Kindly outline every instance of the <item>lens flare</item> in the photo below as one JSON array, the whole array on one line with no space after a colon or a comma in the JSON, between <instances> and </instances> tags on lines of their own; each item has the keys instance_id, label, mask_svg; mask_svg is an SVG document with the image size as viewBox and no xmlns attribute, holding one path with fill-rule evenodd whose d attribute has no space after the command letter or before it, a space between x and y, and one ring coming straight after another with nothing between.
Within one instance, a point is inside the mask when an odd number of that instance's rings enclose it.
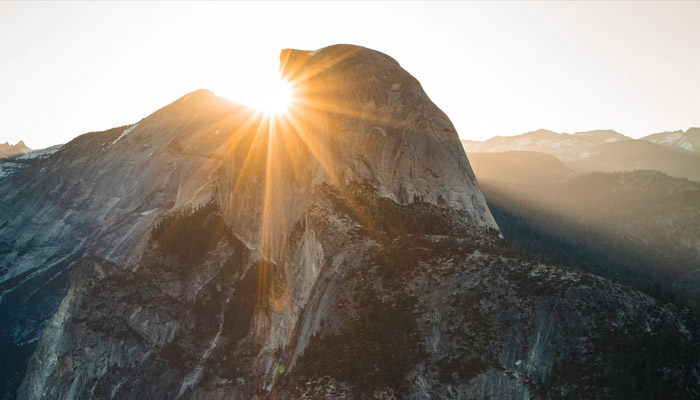
<instances>
[{"instance_id":1,"label":"lens flare","mask_svg":"<svg viewBox=\"0 0 700 400\"><path fill-rule=\"evenodd\" d=\"M277 76L261 85L260 90L256 95L248 99L247 103L259 111L271 116L282 115L287 113L293 100L293 89L291 84L280 76Z\"/></svg>"}]
</instances>

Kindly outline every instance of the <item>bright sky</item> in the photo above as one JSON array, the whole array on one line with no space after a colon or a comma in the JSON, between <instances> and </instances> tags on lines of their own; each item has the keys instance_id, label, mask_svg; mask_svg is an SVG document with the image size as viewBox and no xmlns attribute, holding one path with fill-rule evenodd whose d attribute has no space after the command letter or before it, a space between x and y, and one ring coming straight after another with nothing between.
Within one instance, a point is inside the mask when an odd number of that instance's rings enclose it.
<instances>
[{"instance_id":1,"label":"bright sky","mask_svg":"<svg viewBox=\"0 0 700 400\"><path fill-rule=\"evenodd\" d=\"M109 2L81 3L0 2L0 142L24 140L30 147L39 148L67 141L82 133L132 123L190 91L204 87L232 100L245 102L277 71L279 51L284 47L311 50L338 43L359 44L389 54L420 81L430 97L450 117L462 138L480 140L496 135L513 135L540 128L569 132L610 128L633 137L700 125L700 2L568 2L500 3L486 2L290 3L165 3Z\"/></svg>"}]
</instances>

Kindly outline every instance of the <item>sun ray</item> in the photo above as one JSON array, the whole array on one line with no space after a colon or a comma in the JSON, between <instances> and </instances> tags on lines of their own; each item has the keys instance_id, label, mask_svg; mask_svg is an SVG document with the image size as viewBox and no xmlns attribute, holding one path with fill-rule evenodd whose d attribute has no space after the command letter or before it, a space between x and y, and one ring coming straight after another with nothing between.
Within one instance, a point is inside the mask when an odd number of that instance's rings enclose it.
<instances>
[{"instance_id":1,"label":"sun ray","mask_svg":"<svg viewBox=\"0 0 700 400\"><path fill-rule=\"evenodd\" d=\"M360 222L366 226L373 226L372 222L364 215L362 211L354 206L353 201L353 196L346 190L345 186L337 176L330 160L327 160L320 150L323 146L319 142L318 138L310 137L309 133L318 131L323 128L319 126L314 126L314 122L321 121L324 117L324 111L315 109L303 109L304 113L307 117L304 121L300 121L300 113L298 108L294 108L283 120L290 128L281 135L283 139L291 141L293 137L299 140L303 147L319 165L334 187L346 201L352 213ZM305 130L304 122L306 126Z\"/></svg>"},{"instance_id":2,"label":"sun ray","mask_svg":"<svg viewBox=\"0 0 700 400\"><path fill-rule=\"evenodd\" d=\"M252 190L260 193L262 201L253 219L258 225L256 244L260 257L258 276L258 307L265 308L276 294L270 288L280 274L290 274L289 265L272 266L285 252L286 233L292 223L287 208L280 204L292 192L303 189L305 180L329 182L350 207L350 213L367 226L373 226L372 221L354 201L355 196L345 186L338 166L340 153L333 150L339 137L335 129L339 121L361 121L364 126L401 126L406 123L370 107L358 107L353 98L348 96L353 84L339 79L333 71L323 74L339 62L351 56L352 52L327 55L310 63L296 63L283 55L280 75L272 78L269 86L262 89L265 95L247 102L248 106L238 113L243 120L233 131L227 143L234 180L228 200L233 203L239 194ZM322 176L311 176L304 174L310 161Z\"/></svg>"}]
</instances>

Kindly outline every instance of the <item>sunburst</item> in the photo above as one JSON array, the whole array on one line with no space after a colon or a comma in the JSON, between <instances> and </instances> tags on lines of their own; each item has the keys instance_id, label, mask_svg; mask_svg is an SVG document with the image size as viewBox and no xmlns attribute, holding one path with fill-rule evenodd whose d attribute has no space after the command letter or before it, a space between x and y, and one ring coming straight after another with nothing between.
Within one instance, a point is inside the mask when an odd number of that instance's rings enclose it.
<instances>
[{"instance_id":1,"label":"sunburst","mask_svg":"<svg viewBox=\"0 0 700 400\"><path fill-rule=\"evenodd\" d=\"M358 49L350 49L331 57L327 57L311 64L302 65L282 60L282 66L277 74L260 74L268 77L264 80L256 80L256 91L247 93L241 113L232 118L241 121L227 143L228 151L237 153L240 161L235 181L231 190L231 196L246 190L245 186L252 182L261 182L262 196L260 206L258 238L254 244L263 261L258 272L257 305L262 308L271 307L278 312L287 306L288 296L279 296L269 291L274 272L269 265L278 264L282 276L291 277L290 265L285 261L285 240L282 236L289 228L279 211L288 209L283 204L291 200L285 190L290 179L305 179L304 174L314 162L327 180L347 199L353 198L345 189L342 180L338 176L337 161L327 148L327 138L317 133L327 128L329 116L336 116L385 125L400 125L390 117L382 113L356 109L356 105L349 103L343 96L353 89L351 82L339 80L333 75L325 77L325 72L331 70L339 62L353 55ZM366 219L362 210L351 210L360 221Z\"/></svg>"},{"instance_id":2,"label":"sunburst","mask_svg":"<svg viewBox=\"0 0 700 400\"><path fill-rule=\"evenodd\" d=\"M268 116L282 116L288 113L294 99L294 93L292 84L281 76L277 76L265 81L265 85L261 85L259 92L247 100L248 104L256 110Z\"/></svg>"}]
</instances>

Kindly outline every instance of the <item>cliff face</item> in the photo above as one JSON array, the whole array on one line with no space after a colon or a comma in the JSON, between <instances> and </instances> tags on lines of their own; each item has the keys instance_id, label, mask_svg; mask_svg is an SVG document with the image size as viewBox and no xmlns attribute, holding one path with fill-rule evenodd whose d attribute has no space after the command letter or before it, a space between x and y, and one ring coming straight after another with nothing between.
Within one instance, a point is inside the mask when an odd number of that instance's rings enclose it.
<instances>
[{"instance_id":1,"label":"cliff face","mask_svg":"<svg viewBox=\"0 0 700 400\"><path fill-rule=\"evenodd\" d=\"M216 133L221 125L231 126L230 119L241 108L206 91L199 91L186 96L133 125L82 135L46 157L38 157L22 160L24 168L0 181L0 311L4 317L0 328L0 345L10 361L0 368L0 397L7 395L19 384L27 360L37 343L43 326L56 309L65 294L69 269L84 255L90 254L116 262L125 268L135 268L144 250L151 225L160 216L187 205L207 202L212 195L207 192L210 174L221 164L217 155L226 136Z\"/></svg>"},{"instance_id":2,"label":"cliff face","mask_svg":"<svg viewBox=\"0 0 700 400\"><path fill-rule=\"evenodd\" d=\"M311 200L311 189L319 184L328 183L341 189L352 182L366 183L376 189L379 196L389 198L400 204L424 202L458 211L471 224L484 228L497 229L462 149L456 132L449 120L429 99L416 79L400 67L398 63L384 54L357 46L338 45L311 52L285 49L281 56L281 69L294 88L296 100L286 116L253 121L246 133L232 141L230 151L232 155L225 160L216 199L231 225L245 225L245 231L255 235L265 234L267 224L274 227L275 234L262 239L243 234L249 243L262 241L269 245L273 258L280 256L280 240L302 217ZM260 208L261 198L266 203Z\"/></svg>"},{"instance_id":3,"label":"cliff face","mask_svg":"<svg viewBox=\"0 0 700 400\"><path fill-rule=\"evenodd\" d=\"M521 397L574 393L586 398L602 393L652 393L654 389L675 396L698 395L695 316L682 309L659 305L647 297L598 278L532 262L504 245L450 121L425 95L419 83L387 55L356 46L338 45L312 52L282 51L282 71L294 86L297 99L287 115L271 118L217 98L205 91L193 92L132 126L80 137L55 154L11 176L15 185L4 186L16 204L0 231L3 238L22 234L22 222L47 213L40 229L27 230L33 239L9 244L7 275L46 279L50 267L71 272L67 289L41 336L18 393L18 398L187 398L410 397ZM664 336L665 352L674 356L649 359L648 377L633 366L647 361L618 337L625 334L655 350ZM62 237L61 245L40 256L49 261L57 254L71 254L59 267L39 266L21 258ZM626 372L625 379L611 379L610 370ZM23 177L35 178L26 186L14 189ZM41 167L53 174L54 179L42 178ZM19 205L20 198L30 198L30 208ZM585 375L569 374L578 367L587 370Z\"/></svg>"}]
</instances>

